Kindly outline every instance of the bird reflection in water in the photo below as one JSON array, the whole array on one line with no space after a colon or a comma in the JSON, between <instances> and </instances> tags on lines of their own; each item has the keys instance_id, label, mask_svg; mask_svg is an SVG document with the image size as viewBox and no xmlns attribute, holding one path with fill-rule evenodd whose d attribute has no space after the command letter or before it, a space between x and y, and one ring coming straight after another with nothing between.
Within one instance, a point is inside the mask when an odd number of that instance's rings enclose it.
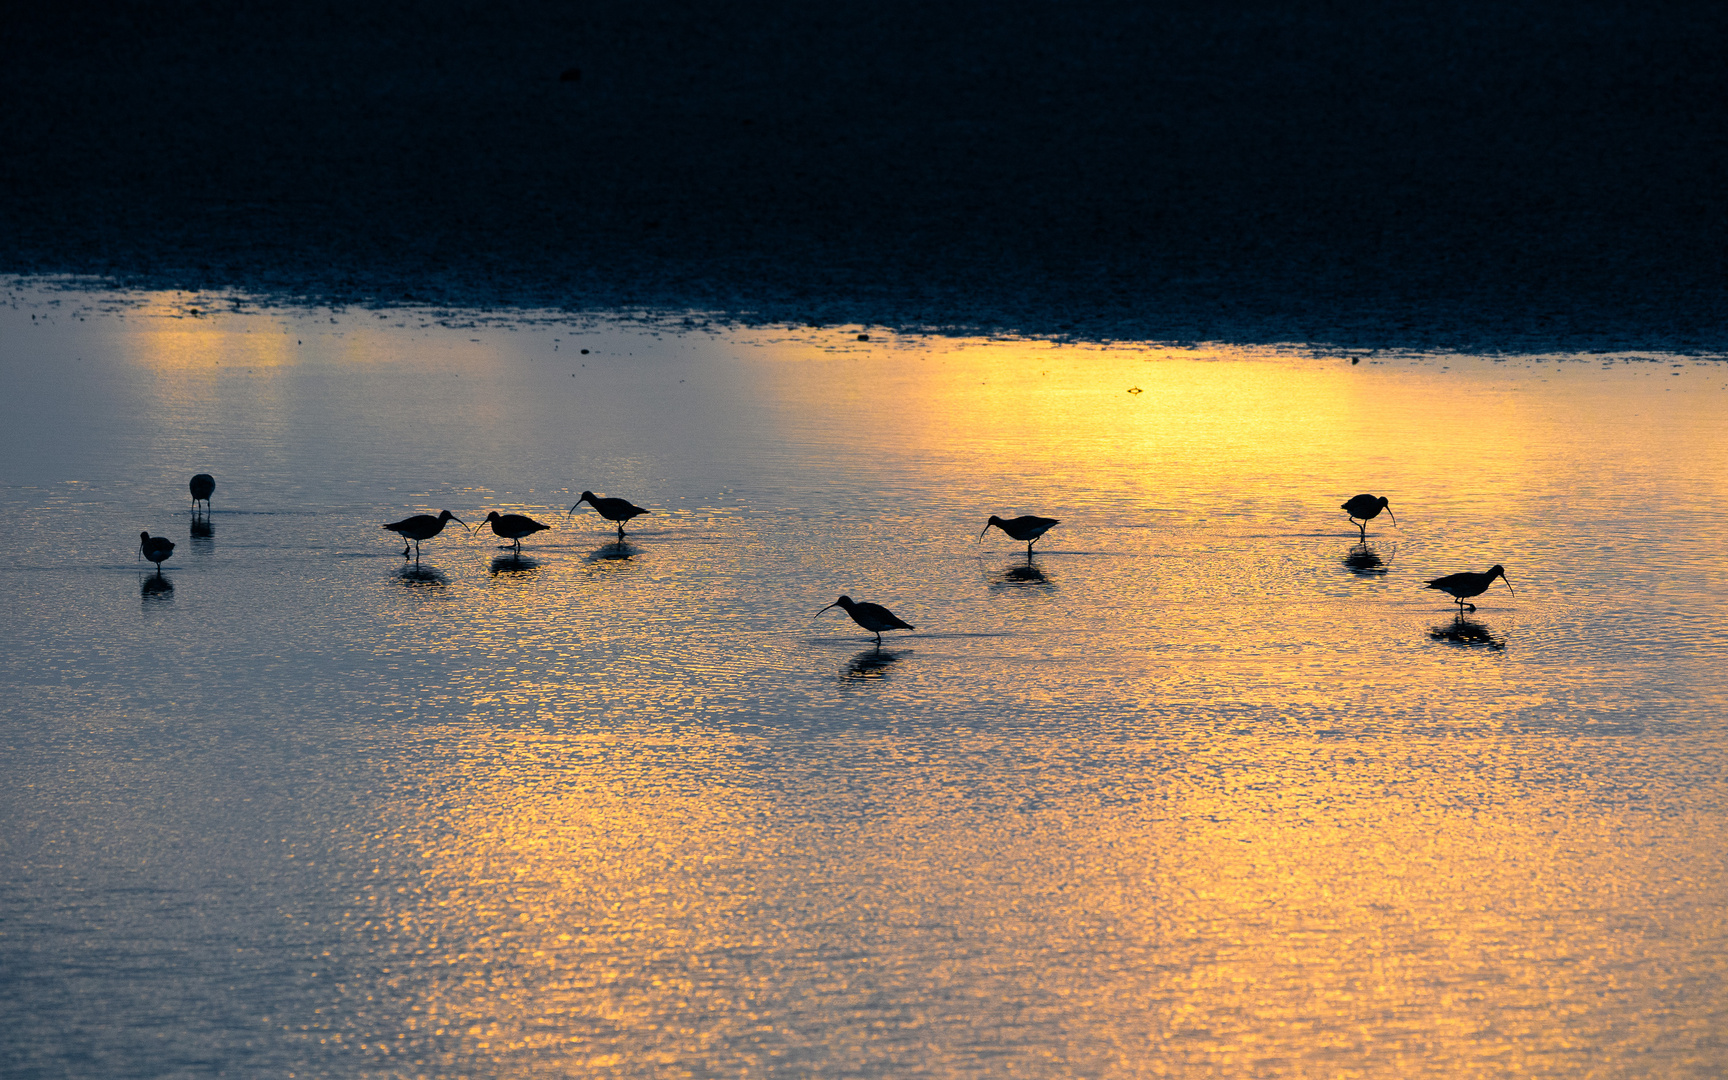
<instances>
[{"instance_id":1,"label":"bird reflection in water","mask_svg":"<svg viewBox=\"0 0 1728 1080\"><path fill-rule=\"evenodd\" d=\"M448 584L447 574L437 568L413 563L405 566L397 571L397 577L405 586L412 587L428 586L433 587L442 587Z\"/></svg>"},{"instance_id":2,"label":"bird reflection in water","mask_svg":"<svg viewBox=\"0 0 1728 1080\"><path fill-rule=\"evenodd\" d=\"M538 560L515 553L495 556L490 562L490 572L495 576L507 574L537 571L541 564Z\"/></svg>"},{"instance_id":3,"label":"bird reflection in water","mask_svg":"<svg viewBox=\"0 0 1728 1080\"><path fill-rule=\"evenodd\" d=\"M190 535L195 549L209 549L209 542L214 536L213 528L208 517L193 517L190 522ZM199 545L198 541L206 541Z\"/></svg>"},{"instance_id":4,"label":"bird reflection in water","mask_svg":"<svg viewBox=\"0 0 1728 1080\"><path fill-rule=\"evenodd\" d=\"M141 598L145 603L160 602L172 599L174 584L159 571L141 578L140 592Z\"/></svg>"},{"instance_id":5,"label":"bird reflection in water","mask_svg":"<svg viewBox=\"0 0 1728 1080\"><path fill-rule=\"evenodd\" d=\"M1022 562L1016 562L989 573L989 582L992 587L1039 586L1051 586L1052 584L1041 566L1029 558Z\"/></svg>"},{"instance_id":6,"label":"bird reflection in water","mask_svg":"<svg viewBox=\"0 0 1728 1080\"><path fill-rule=\"evenodd\" d=\"M607 565L618 565L628 562L641 550L625 540L606 544L596 549L585 557L585 562Z\"/></svg>"},{"instance_id":7,"label":"bird reflection in water","mask_svg":"<svg viewBox=\"0 0 1728 1080\"><path fill-rule=\"evenodd\" d=\"M889 666L901 659L899 654L876 647L872 647L859 652L848 661L840 676L843 681L848 681L886 678Z\"/></svg>"},{"instance_id":8,"label":"bird reflection in water","mask_svg":"<svg viewBox=\"0 0 1728 1080\"><path fill-rule=\"evenodd\" d=\"M1505 650L1507 644L1503 638L1495 636L1488 626L1480 622L1466 618L1461 614L1454 619L1432 627L1429 632L1431 639L1462 647L1484 648L1493 651Z\"/></svg>"},{"instance_id":9,"label":"bird reflection in water","mask_svg":"<svg viewBox=\"0 0 1728 1080\"><path fill-rule=\"evenodd\" d=\"M1353 545L1342 559L1343 564L1350 572L1359 576L1368 577L1383 575L1389 571L1391 558L1395 555L1395 547L1389 547L1384 558L1374 546L1364 542Z\"/></svg>"}]
</instances>

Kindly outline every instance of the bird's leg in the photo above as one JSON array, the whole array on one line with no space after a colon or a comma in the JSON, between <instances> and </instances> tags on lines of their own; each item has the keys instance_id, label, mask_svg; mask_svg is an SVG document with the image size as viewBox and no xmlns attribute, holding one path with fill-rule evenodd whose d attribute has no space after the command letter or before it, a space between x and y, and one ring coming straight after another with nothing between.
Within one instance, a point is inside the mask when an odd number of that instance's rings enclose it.
<instances>
[{"instance_id":1,"label":"bird's leg","mask_svg":"<svg viewBox=\"0 0 1728 1080\"><path fill-rule=\"evenodd\" d=\"M408 557L410 546L409 542L405 538L404 549L401 556L405 559Z\"/></svg>"}]
</instances>

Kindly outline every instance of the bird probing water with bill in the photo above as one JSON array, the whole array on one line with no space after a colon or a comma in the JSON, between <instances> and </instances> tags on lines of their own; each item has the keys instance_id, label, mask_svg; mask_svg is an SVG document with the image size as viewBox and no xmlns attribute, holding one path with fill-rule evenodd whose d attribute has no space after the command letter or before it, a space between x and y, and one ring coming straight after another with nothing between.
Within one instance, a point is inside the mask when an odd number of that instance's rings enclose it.
<instances>
[{"instance_id":1,"label":"bird probing water with bill","mask_svg":"<svg viewBox=\"0 0 1728 1080\"><path fill-rule=\"evenodd\" d=\"M1452 596L1459 607L1460 615L1466 608L1473 613L1476 609L1475 605L1466 603L1467 598L1474 597L1486 591L1497 577L1516 595L1505 576L1503 566L1496 564L1487 572L1460 572L1427 581L1425 587L1442 591Z\"/></svg>"},{"instance_id":2,"label":"bird probing water with bill","mask_svg":"<svg viewBox=\"0 0 1728 1080\"><path fill-rule=\"evenodd\" d=\"M203 502L205 511L209 513L209 501L215 489L215 480L209 473L199 473L191 477L188 486L193 502L193 512L197 511L199 502Z\"/></svg>"},{"instance_id":3,"label":"bird probing water with bill","mask_svg":"<svg viewBox=\"0 0 1728 1080\"><path fill-rule=\"evenodd\" d=\"M978 541L986 534L991 526L996 527L1015 540L1027 542L1027 556L1031 557L1033 543L1051 528L1060 523L1058 519L1027 515L1005 520L992 514L979 535Z\"/></svg>"},{"instance_id":4,"label":"bird probing water with bill","mask_svg":"<svg viewBox=\"0 0 1728 1080\"><path fill-rule=\"evenodd\" d=\"M1378 515L1382 510L1386 511L1396 526L1396 519L1390 510L1387 497L1363 493L1355 496L1340 506L1349 514L1353 524L1358 524L1362 539L1366 540L1366 523Z\"/></svg>"},{"instance_id":5,"label":"bird probing water with bill","mask_svg":"<svg viewBox=\"0 0 1728 1080\"><path fill-rule=\"evenodd\" d=\"M164 537L153 537L146 531L142 531L140 535L140 552L141 556L155 563L159 574L162 562L171 556L176 544Z\"/></svg>"}]
</instances>

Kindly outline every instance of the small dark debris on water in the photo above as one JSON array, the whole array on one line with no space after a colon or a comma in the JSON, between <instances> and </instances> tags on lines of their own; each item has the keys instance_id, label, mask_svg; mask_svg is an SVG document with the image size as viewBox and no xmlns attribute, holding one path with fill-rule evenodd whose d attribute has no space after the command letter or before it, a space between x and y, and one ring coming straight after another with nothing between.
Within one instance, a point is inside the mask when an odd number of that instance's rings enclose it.
<instances>
[{"instance_id":1,"label":"small dark debris on water","mask_svg":"<svg viewBox=\"0 0 1728 1080\"><path fill-rule=\"evenodd\" d=\"M590 350L585 348L581 350L581 355L588 355Z\"/></svg>"},{"instance_id":2,"label":"small dark debris on water","mask_svg":"<svg viewBox=\"0 0 1728 1080\"><path fill-rule=\"evenodd\" d=\"M1351 362L1352 366L1359 364L1360 358L1358 357L1352 357Z\"/></svg>"},{"instance_id":3,"label":"small dark debris on water","mask_svg":"<svg viewBox=\"0 0 1728 1080\"><path fill-rule=\"evenodd\" d=\"M1137 395L1143 392L1138 386L1129 388L1126 392L1128 393Z\"/></svg>"},{"instance_id":4,"label":"small dark debris on water","mask_svg":"<svg viewBox=\"0 0 1728 1080\"><path fill-rule=\"evenodd\" d=\"M582 75L582 70L578 67L570 67L562 71L559 76L559 82L572 83L581 81Z\"/></svg>"},{"instance_id":5,"label":"small dark debris on water","mask_svg":"<svg viewBox=\"0 0 1728 1080\"><path fill-rule=\"evenodd\" d=\"M870 341L870 335L866 333L861 333L857 335L856 340L861 341Z\"/></svg>"}]
</instances>

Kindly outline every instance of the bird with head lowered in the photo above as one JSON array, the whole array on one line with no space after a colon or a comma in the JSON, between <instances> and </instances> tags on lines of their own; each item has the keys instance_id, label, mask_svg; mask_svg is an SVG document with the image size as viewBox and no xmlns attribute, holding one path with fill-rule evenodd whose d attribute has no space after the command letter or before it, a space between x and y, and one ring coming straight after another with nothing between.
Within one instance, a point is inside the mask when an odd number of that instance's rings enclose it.
<instances>
[{"instance_id":1,"label":"bird with head lowered","mask_svg":"<svg viewBox=\"0 0 1728 1080\"><path fill-rule=\"evenodd\" d=\"M141 556L155 563L159 572L163 561L172 555L175 544L165 537L153 537L146 531L142 531L140 535L140 545L139 549Z\"/></svg>"},{"instance_id":2,"label":"bird with head lowered","mask_svg":"<svg viewBox=\"0 0 1728 1080\"><path fill-rule=\"evenodd\" d=\"M1033 543L1051 528L1060 523L1058 519L1029 515L1025 515L1010 519L1004 519L992 514L979 535L979 541L991 527L996 527L1015 540L1027 542L1027 555L1031 556Z\"/></svg>"},{"instance_id":3,"label":"bird with head lowered","mask_svg":"<svg viewBox=\"0 0 1728 1080\"><path fill-rule=\"evenodd\" d=\"M1497 577L1505 584L1509 592L1515 593L1505 576L1503 566L1497 564L1485 572L1461 572L1426 581L1425 587L1445 592L1453 597L1461 613L1466 609L1472 612L1476 610L1475 604L1468 604L1464 601L1485 592Z\"/></svg>"},{"instance_id":4,"label":"bird with head lowered","mask_svg":"<svg viewBox=\"0 0 1728 1080\"><path fill-rule=\"evenodd\" d=\"M194 512L201 500L204 504L204 508L208 513L209 507L209 500L215 489L215 480L209 473L200 473L192 476L189 482L189 490L192 497Z\"/></svg>"},{"instance_id":5,"label":"bird with head lowered","mask_svg":"<svg viewBox=\"0 0 1728 1080\"><path fill-rule=\"evenodd\" d=\"M1358 524L1362 540L1366 537L1366 522L1377 516L1382 510L1386 511L1396 526L1396 518L1391 513L1387 497L1363 493L1353 497L1341 506L1351 518L1353 524Z\"/></svg>"}]
</instances>

